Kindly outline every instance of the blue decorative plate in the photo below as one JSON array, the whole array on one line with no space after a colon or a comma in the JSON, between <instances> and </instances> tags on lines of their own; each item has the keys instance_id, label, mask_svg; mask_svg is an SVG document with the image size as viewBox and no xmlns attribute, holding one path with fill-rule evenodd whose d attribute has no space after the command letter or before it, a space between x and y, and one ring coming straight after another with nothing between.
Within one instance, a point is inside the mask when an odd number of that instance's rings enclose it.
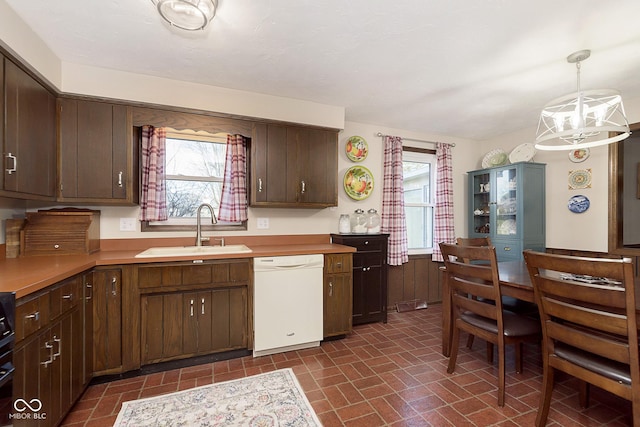
<instances>
[{"instance_id":1,"label":"blue decorative plate","mask_svg":"<svg viewBox=\"0 0 640 427\"><path fill-rule=\"evenodd\" d=\"M586 211L590 206L590 201L586 196L582 195L577 195L570 198L568 204L568 208L571 212L578 213L582 213Z\"/></svg>"}]
</instances>

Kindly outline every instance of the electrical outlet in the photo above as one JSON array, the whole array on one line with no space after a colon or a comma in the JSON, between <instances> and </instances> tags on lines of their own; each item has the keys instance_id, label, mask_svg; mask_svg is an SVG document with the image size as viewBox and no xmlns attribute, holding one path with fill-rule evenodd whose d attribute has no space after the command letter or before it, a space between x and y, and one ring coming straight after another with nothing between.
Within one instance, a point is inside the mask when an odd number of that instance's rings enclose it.
<instances>
[{"instance_id":1,"label":"electrical outlet","mask_svg":"<svg viewBox=\"0 0 640 427\"><path fill-rule=\"evenodd\" d=\"M120 218L120 231L136 231L136 218Z\"/></svg>"},{"instance_id":2,"label":"electrical outlet","mask_svg":"<svg viewBox=\"0 0 640 427\"><path fill-rule=\"evenodd\" d=\"M257 218L257 228L260 229L268 229L269 227L269 218Z\"/></svg>"}]
</instances>

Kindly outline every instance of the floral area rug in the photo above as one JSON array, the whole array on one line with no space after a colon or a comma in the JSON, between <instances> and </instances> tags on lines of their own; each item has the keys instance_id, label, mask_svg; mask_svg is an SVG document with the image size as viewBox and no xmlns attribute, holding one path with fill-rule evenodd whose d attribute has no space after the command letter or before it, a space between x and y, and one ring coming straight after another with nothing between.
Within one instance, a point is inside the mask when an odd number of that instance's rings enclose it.
<instances>
[{"instance_id":1,"label":"floral area rug","mask_svg":"<svg viewBox=\"0 0 640 427\"><path fill-rule=\"evenodd\" d=\"M230 381L212 384L156 397L124 402L114 426L120 427L165 426L169 427L182 426L253 426L257 427L278 426L287 426L296 427L321 425L292 370L288 368L267 373Z\"/></svg>"}]
</instances>

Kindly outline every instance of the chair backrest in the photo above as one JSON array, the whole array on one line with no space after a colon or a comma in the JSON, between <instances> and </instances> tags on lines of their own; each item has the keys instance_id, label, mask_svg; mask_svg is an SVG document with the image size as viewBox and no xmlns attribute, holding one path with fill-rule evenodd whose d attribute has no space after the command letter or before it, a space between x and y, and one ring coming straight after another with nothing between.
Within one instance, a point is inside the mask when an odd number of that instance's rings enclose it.
<instances>
[{"instance_id":1,"label":"chair backrest","mask_svg":"<svg viewBox=\"0 0 640 427\"><path fill-rule=\"evenodd\" d=\"M621 390L622 386L617 380L606 379L602 376L585 368L584 359L595 356L627 365L634 388L640 388L636 309L634 288L633 265L630 259L587 258L543 253L527 250L523 252L531 279L541 318L543 334L543 358L557 358L556 349L569 348L572 354L580 354L580 361L563 360L560 367L571 364L569 373L631 400L631 386L627 384L628 390Z\"/></svg>"},{"instance_id":2,"label":"chair backrest","mask_svg":"<svg viewBox=\"0 0 640 427\"><path fill-rule=\"evenodd\" d=\"M493 319L498 321L498 329L502 331L502 305L500 295L499 277L495 247L491 246L466 246L440 243L441 252L443 256L445 267L445 275L452 297L451 301L455 316L456 312L463 312L468 311L484 317Z\"/></svg>"},{"instance_id":3,"label":"chair backrest","mask_svg":"<svg viewBox=\"0 0 640 427\"><path fill-rule=\"evenodd\" d=\"M490 237L465 238L459 237L455 239L457 245L468 246L492 246Z\"/></svg>"}]
</instances>

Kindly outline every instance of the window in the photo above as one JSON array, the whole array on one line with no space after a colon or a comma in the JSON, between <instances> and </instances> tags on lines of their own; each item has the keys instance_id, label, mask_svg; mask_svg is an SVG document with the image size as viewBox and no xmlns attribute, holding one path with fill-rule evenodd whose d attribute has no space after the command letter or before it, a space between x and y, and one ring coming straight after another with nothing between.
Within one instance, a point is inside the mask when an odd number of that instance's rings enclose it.
<instances>
[{"instance_id":1,"label":"window","mask_svg":"<svg viewBox=\"0 0 640 427\"><path fill-rule=\"evenodd\" d=\"M219 215L219 209L224 175L226 152L226 134L210 134L202 132L184 131L177 131L167 128L166 149L165 174L168 220L149 222L143 229L153 229L158 231L183 230L191 230L195 227L197 210L202 203L209 203L214 209L217 219ZM246 228L246 224L222 222L218 221L214 229L233 229L241 226ZM208 209L202 209L203 229L213 229L209 219L211 215Z\"/></svg>"},{"instance_id":2,"label":"window","mask_svg":"<svg viewBox=\"0 0 640 427\"><path fill-rule=\"evenodd\" d=\"M435 205L435 182L436 158L433 150L427 150L405 147L403 151L403 183L406 223L407 227L408 247L410 254L425 253L430 253L433 245L434 211Z\"/></svg>"}]
</instances>

